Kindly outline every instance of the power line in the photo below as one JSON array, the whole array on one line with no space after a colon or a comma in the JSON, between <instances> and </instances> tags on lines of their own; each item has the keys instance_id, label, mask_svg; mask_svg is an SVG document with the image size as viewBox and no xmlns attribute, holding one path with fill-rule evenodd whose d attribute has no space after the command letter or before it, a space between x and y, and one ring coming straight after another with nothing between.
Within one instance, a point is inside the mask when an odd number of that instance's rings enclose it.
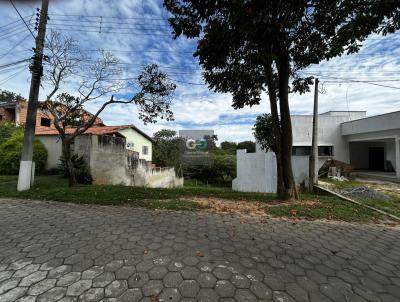
<instances>
[{"instance_id":1,"label":"power line","mask_svg":"<svg viewBox=\"0 0 400 302\"><path fill-rule=\"evenodd\" d=\"M128 32L108 31L103 31L103 30L100 32L96 30L90 30L72 29L67 27L63 28L59 28L57 27L55 28L51 27L51 29L61 31L66 31L83 32L90 33L90 32L94 33L105 34L111 34L130 35L138 35L157 36L168 36L172 37L172 35L170 34L162 34L154 33L132 32Z\"/></svg>"},{"instance_id":2,"label":"power line","mask_svg":"<svg viewBox=\"0 0 400 302\"><path fill-rule=\"evenodd\" d=\"M13 52L14 48L24 41L29 35L29 34L27 35L21 40L14 44L6 53L1 55L0 60L7 56L12 50Z\"/></svg>"},{"instance_id":3,"label":"power line","mask_svg":"<svg viewBox=\"0 0 400 302\"><path fill-rule=\"evenodd\" d=\"M5 25L0 26L0 28L5 28L15 24L16 23L20 23L21 21L21 19L18 19L18 20L11 22ZM25 16L23 19L31 18L34 14L30 14L32 15Z\"/></svg>"},{"instance_id":4,"label":"power line","mask_svg":"<svg viewBox=\"0 0 400 302\"><path fill-rule=\"evenodd\" d=\"M195 51L186 51L168 50L142 50L134 49L130 50L114 49L82 49L82 51L87 52L96 52L100 50L102 51L111 52L115 52L134 53L138 52L143 53L172 53L192 53Z\"/></svg>"},{"instance_id":5,"label":"power line","mask_svg":"<svg viewBox=\"0 0 400 302\"><path fill-rule=\"evenodd\" d=\"M120 19L135 20L139 20L137 19L146 20L157 20L168 21L168 18L163 18L147 17L143 16L139 17L117 17L111 16L113 17L107 16L93 15L89 15L69 14L48 14L51 16L55 16L74 17L93 18L113 19L122 20Z\"/></svg>"},{"instance_id":6,"label":"power line","mask_svg":"<svg viewBox=\"0 0 400 302\"><path fill-rule=\"evenodd\" d=\"M24 19L12 1L13 0L9 0L10 4L11 3L15 10L18 14L21 20L22 20L29 31L34 39L36 39L35 35L33 33L28 25L25 21Z\"/></svg>"},{"instance_id":7,"label":"power line","mask_svg":"<svg viewBox=\"0 0 400 302\"><path fill-rule=\"evenodd\" d=\"M357 83L363 83L372 85L382 87L396 89L400 90L400 87L391 86L387 85L380 84L373 82L369 81L357 80L345 78L334 77L324 76L318 75L318 77L335 79L337 80L341 80L344 82L334 82L337 83L343 83L343 84L348 82ZM327 83L329 83L328 81Z\"/></svg>"},{"instance_id":8,"label":"power line","mask_svg":"<svg viewBox=\"0 0 400 302\"><path fill-rule=\"evenodd\" d=\"M0 65L0 69L3 69L8 67L17 65L21 63L26 62L31 60L31 58L27 59L26 59L14 62L8 63L9 64Z\"/></svg>"},{"instance_id":9,"label":"power line","mask_svg":"<svg viewBox=\"0 0 400 302\"><path fill-rule=\"evenodd\" d=\"M22 66L22 68L20 67L18 68L19 70L10 76L6 78L1 81L0 80L0 85L3 85L4 84L22 72L26 70L25 66Z\"/></svg>"}]
</instances>

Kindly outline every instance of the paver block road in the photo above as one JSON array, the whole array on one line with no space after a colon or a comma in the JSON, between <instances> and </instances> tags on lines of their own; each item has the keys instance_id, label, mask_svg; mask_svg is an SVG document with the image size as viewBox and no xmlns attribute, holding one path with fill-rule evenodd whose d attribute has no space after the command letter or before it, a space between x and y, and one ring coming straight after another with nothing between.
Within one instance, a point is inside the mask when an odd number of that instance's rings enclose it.
<instances>
[{"instance_id":1,"label":"paver block road","mask_svg":"<svg viewBox=\"0 0 400 302\"><path fill-rule=\"evenodd\" d=\"M294 223L290 220L225 216L203 212L176 212L151 210L127 207L93 206L48 202L13 200L1 199L0 204L0 301L245 301L344 301L400 301L400 231L380 226L310 221Z\"/></svg>"}]
</instances>

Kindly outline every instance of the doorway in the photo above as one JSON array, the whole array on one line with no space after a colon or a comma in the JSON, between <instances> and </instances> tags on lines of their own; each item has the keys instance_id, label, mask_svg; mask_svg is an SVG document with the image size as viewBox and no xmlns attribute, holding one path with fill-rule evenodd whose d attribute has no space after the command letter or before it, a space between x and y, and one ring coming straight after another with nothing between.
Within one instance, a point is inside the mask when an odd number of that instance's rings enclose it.
<instances>
[{"instance_id":1,"label":"doorway","mask_svg":"<svg viewBox=\"0 0 400 302\"><path fill-rule=\"evenodd\" d=\"M380 171L384 171L384 161L385 163L384 154L384 147L370 147L368 148L369 160L369 169L371 170Z\"/></svg>"}]
</instances>

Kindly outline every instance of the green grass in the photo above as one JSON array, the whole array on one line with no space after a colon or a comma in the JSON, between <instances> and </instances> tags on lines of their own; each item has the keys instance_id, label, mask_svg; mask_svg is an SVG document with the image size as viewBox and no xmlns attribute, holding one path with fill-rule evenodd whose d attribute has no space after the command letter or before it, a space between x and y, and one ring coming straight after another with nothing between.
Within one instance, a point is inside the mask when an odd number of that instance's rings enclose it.
<instances>
[{"instance_id":1,"label":"green grass","mask_svg":"<svg viewBox=\"0 0 400 302\"><path fill-rule=\"evenodd\" d=\"M356 198L352 198L363 203L363 204L371 206L389 213L400 217L400 194L388 193L387 194L391 199L378 199ZM329 183L333 185L336 190L339 190L360 187L367 186L373 189L379 188L379 184L370 183L370 182L366 183L358 181L336 181L329 179L324 179L324 181Z\"/></svg>"},{"instance_id":2,"label":"green grass","mask_svg":"<svg viewBox=\"0 0 400 302\"><path fill-rule=\"evenodd\" d=\"M131 204L135 205L141 203L145 200L174 200L187 197L211 197L238 200L261 201L270 201L275 199L275 194L237 192L233 191L229 188L204 186L200 187L195 187L185 186L181 188L161 189L122 186L102 185L79 185L72 187L68 187L67 181L59 176L38 176L35 180L35 185L31 190L17 193L16 188L17 176L9 176L7 177L2 177L0 183L0 197L11 197L74 202L104 204ZM3 181L7 183L2 185Z\"/></svg>"},{"instance_id":3,"label":"green grass","mask_svg":"<svg viewBox=\"0 0 400 302\"><path fill-rule=\"evenodd\" d=\"M361 206L354 204L348 202L332 196L303 194L301 199L312 201L318 201L314 203L287 204L274 206L267 208L267 213L276 216L283 217L281 216L293 217L291 211L296 210L297 212L295 216L296 217L311 219L321 219L336 220L352 222L360 222L377 221L384 217L378 213Z\"/></svg>"},{"instance_id":4,"label":"green grass","mask_svg":"<svg viewBox=\"0 0 400 302\"><path fill-rule=\"evenodd\" d=\"M329 183L335 186L335 188L340 189L344 189L348 188L357 187L365 185L364 183L357 181L350 180L342 181L337 181L329 178L325 178L321 180L328 183Z\"/></svg>"},{"instance_id":5,"label":"green grass","mask_svg":"<svg viewBox=\"0 0 400 302\"><path fill-rule=\"evenodd\" d=\"M315 204L304 203L284 204L280 205L276 203L276 196L272 194L237 192L225 187L195 186L188 184L181 188L165 189L159 189L104 185L79 185L68 188L67 181L59 176L36 176L35 185L30 191L16 192L17 176L0 176L0 197L4 197L58 201L90 204L111 205L126 205L156 209L185 210L197 210L205 208L194 201L186 200L192 197L214 198L252 202L256 201L266 203L266 212L272 216L283 217L292 217L291 209L297 210L297 217L313 219L327 219L349 221L373 221L379 219L381 215L370 210L341 200L335 197L320 195L302 195L302 200L315 201Z\"/></svg>"}]
</instances>

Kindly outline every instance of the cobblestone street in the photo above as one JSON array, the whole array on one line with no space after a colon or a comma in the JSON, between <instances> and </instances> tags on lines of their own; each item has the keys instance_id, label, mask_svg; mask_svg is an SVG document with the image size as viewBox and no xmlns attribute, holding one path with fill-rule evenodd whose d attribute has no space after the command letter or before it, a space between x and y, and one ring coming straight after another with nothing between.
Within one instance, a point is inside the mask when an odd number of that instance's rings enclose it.
<instances>
[{"instance_id":1,"label":"cobblestone street","mask_svg":"<svg viewBox=\"0 0 400 302\"><path fill-rule=\"evenodd\" d=\"M379 226L326 222L293 222L281 219L241 218L237 216L224 216L202 212L173 212L124 207L89 206L54 202L24 201L1 199L0 204L0 301L208 301L311 301L315 302L332 301L400 301L400 231Z\"/></svg>"}]
</instances>

